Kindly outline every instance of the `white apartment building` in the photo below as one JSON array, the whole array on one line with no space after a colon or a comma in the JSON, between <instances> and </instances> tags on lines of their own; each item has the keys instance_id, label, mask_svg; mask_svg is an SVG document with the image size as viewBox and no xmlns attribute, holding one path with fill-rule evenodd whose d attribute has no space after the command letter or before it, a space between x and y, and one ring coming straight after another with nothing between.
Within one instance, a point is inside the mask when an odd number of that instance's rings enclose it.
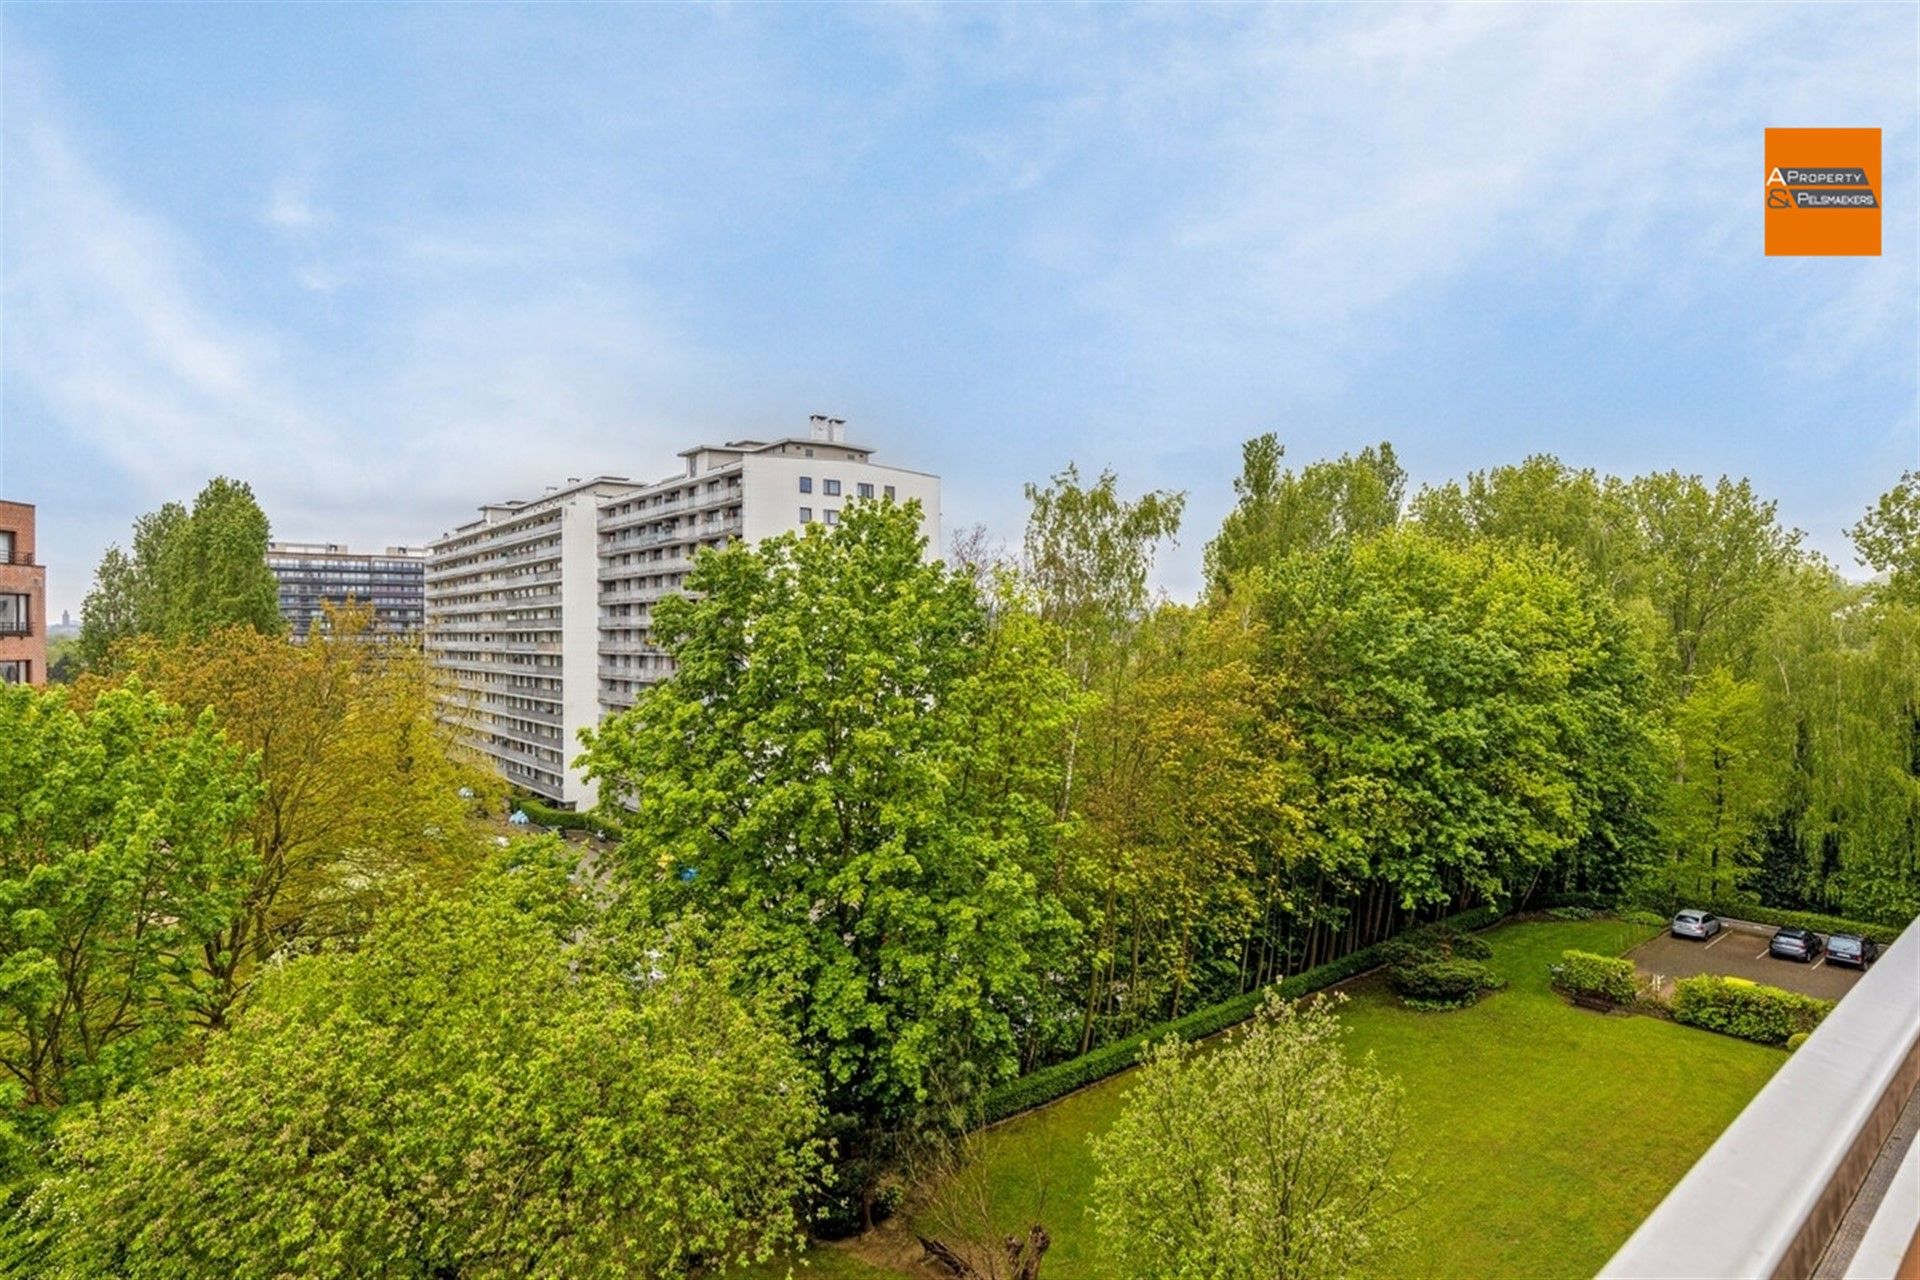
<instances>
[{"instance_id":1,"label":"white apartment building","mask_svg":"<svg viewBox=\"0 0 1920 1280\"><path fill-rule=\"evenodd\" d=\"M591 804L593 794L570 765L579 752L578 731L598 725L599 706L594 683L583 676L594 668L598 645L597 519L601 503L640 488L622 478L601 476L550 490L539 498L485 506L479 518L431 542L425 580L425 652L440 681L444 706L461 723L467 743L493 762L506 781L556 803Z\"/></svg>"},{"instance_id":2,"label":"white apartment building","mask_svg":"<svg viewBox=\"0 0 1920 1280\"><path fill-rule=\"evenodd\" d=\"M573 482L534 501L501 503L433 543L426 582L427 651L470 727L468 740L496 763L507 780L556 803L591 806L595 789L572 768L580 730L632 705L639 691L671 674L671 660L652 643L651 608L664 596L680 592L698 550L838 521L847 504L865 499L919 500L929 555L938 555L941 515L938 477L872 462L870 449L848 443L843 420L813 416L806 435L685 449L682 473L656 483L636 484L613 476Z\"/></svg>"},{"instance_id":3,"label":"white apartment building","mask_svg":"<svg viewBox=\"0 0 1920 1280\"><path fill-rule=\"evenodd\" d=\"M671 673L671 660L651 642L651 609L662 597L679 591L697 550L740 538L750 542L811 524L836 525L846 504L864 499L919 500L929 554L938 555L941 517L939 477L871 462L871 449L847 443L844 421L815 415L805 437L737 441L682 451L684 473L606 502L600 515L601 649L598 675L602 707L609 713L630 708L638 691Z\"/></svg>"}]
</instances>

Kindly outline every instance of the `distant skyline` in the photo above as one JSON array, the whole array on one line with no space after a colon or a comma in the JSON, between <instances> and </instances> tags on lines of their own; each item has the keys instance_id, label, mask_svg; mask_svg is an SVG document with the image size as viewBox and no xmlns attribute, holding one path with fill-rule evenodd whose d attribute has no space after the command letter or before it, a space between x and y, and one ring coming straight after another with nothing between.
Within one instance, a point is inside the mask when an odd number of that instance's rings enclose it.
<instances>
[{"instance_id":1,"label":"distant skyline","mask_svg":"<svg viewBox=\"0 0 1920 1280\"><path fill-rule=\"evenodd\" d=\"M880 461L942 474L947 532L978 522L1017 546L1026 481L1113 466L1126 490L1188 490L1187 526L1157 577L1177 597L1197 590L1201 549L1230 505L1241 440L1275 430L1294 465L1391 439L1417 487L1540 452L1623 475L1661 469L1748 476L1815 548L1855 572L1844 529L1920 455L1919 8L1910 5L1249 7L11 5L1 8L0 496L36 503L52 613L78 609L100 554L138 515L226 473L253 484L280 540L417 545L470 518L478 505L599 472L658 479L691 443L804 431L809 413L833 413ZM1878 125L1884 132L1884 257L1772 260L1761 255L1764 128Z\"/></svg>"}]
</instances>

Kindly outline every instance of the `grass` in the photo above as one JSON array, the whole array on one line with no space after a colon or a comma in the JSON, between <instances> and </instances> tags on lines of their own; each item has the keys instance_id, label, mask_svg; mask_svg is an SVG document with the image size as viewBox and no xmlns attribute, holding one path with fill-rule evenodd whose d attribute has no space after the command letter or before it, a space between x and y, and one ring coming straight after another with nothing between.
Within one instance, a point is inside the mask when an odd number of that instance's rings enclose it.
<instances>
[{"instance_id":1,"label":"grass","mask_svg":"<svg viewBox=\"0 0 1920 1280\"><path fill-rule=\"evenodd\" d=\"M1415 1176L1417 1195L1407 1210L1412 1246L1379 1266L1380 1275L1526 1277L1592 1275L1785 1059L1780 1051L1650 1018L1600 1014L1570 1007L1547 988L1546 969L1567 947L1619 955L1655 931L1610 920L1513 924L1490 933L1496 967L1511 985L1467 1011L1422 1014L1401 1007L1376 978L1349 987L1350 1051L1375 1054L1379 1066L1403 1080L1414 1135L1403 1157ZM1095 1173L1087 1139L1112 1123L1130 1081L1125 1074L997 1127L978 1138L977 1186L983 1186L998 1233L1044 1222L1054 1240L1042 1271L1047 1280L1105 1280L1088 1215ZM913 1273L867 1267L845 1247L814 1250L795 1275L858 1280Z\"/></svg>"}]
</instances>

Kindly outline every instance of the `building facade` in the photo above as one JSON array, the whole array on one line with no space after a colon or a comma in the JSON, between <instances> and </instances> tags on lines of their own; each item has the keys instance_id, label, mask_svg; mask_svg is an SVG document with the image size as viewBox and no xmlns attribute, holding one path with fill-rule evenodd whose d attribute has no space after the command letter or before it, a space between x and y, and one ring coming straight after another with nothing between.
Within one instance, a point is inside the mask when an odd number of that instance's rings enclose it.
<instances>
[{"instance_id":1,"label":"building facade","mask_svg":"<svg viewBox=\"0 0 1920 1280\"><path fill-rule=\"evenodd\" d=\"M426 655L441 683L441 701L461 725L464 739L514 785L556 803L591 804L593 793L570 764L579 751L578 731L598 724L599 706L592 673L598 652L597 518L602 505L639 487L621 478L604 476L550 490L535 500L504 502L482 508L481 517L432 542L426 574Z\"/></svg>"},{"instance_id":2,"label":"building facade","mask_svg":"<svg viewBox=\"0 0 1920 1280\"><path fill-rule=\"evenodd\" d=\"M37 561L35 532L36 512L34 505L0 500L0 684L45 684L47 677L46 589L45 568Z\"/></svg>"},{"instance_id":3,"label":"building facade","mask_svg":"<svg viewBox=\"0 0 1920 1280\"><path fill-rule=\"evenodd\" d=\"M426 550L392 546L379 553L353 553L345 545L329 543L269 543L267 562L278 583L279 610L295 639L305 639L328 604L338 606L352 602L372 608L374 630L388 634L411 634L424 626Z\"/></svg>"},{"instance_id":4,"label":"building facade","mask_svg":"<svg viewBox=\"0 0 1920 1280\"><path fill-rule=\"evenodd\" d=\"M684 472L607 503L599 518L600 656L598 672L602 710L611 713L629 708L640 690L671 673L671 660L651 642L651 609L661 598L679 592L697 551L742 539L751 542L811 524L836 525L846 504L864 499L919 500L927 546L937 555L940 531L940 494L938 477L871 462L871 449L847 443L843 421L815 416L807 436L764 441L744 440L683 450Z\"/></svg>"},{"instance_id":5,"label":"building facade","mask_svg":"<svg viewBox=\"0 0 1920 1280\"><path fill-rule=\"evenodd\" d=\"M652 642L652 608L662 597L680 592L699 550L838 521L847 503L863 500L919 501L929 552L938 548L941 516L938 477L871 462L871 449L847 443L843 421L815 416L806 435L683 450L681 471L667 480L643 484L605 476L550 491L537 500L499 504L431 544L426 579L427 655L444 682L444 699L467 726L467 741L493 761L507 781L555 803L588 808L595 800L594 787L572 767L582 730L632 705L639 691L671 674L671 660Z\"/></svg>"}]
</instances>

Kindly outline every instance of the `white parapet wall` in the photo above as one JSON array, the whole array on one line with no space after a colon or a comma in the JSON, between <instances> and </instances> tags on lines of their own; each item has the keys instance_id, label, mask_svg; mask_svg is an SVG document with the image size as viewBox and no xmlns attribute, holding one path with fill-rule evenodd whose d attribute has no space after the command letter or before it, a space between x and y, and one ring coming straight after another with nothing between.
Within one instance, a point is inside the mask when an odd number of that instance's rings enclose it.
<instances>
[{"instance_id":1,"label":"white parapet wall","mask_svg":"<svg viewBox=\"0 0 1920 1280\"><path fill-rule=\"evenodd\" d=\"M1910 926L1772 1078L1599 1273L1606 1280L1714 1280L1811 1276L1920 1078L1920 927ZM1910 1240L1920 1204L1903 1205L1889 1194L1878 1212L1890 1216L1882 1237L1899 1236L1901 1215Z\"/></svg>"}]
</instances>

